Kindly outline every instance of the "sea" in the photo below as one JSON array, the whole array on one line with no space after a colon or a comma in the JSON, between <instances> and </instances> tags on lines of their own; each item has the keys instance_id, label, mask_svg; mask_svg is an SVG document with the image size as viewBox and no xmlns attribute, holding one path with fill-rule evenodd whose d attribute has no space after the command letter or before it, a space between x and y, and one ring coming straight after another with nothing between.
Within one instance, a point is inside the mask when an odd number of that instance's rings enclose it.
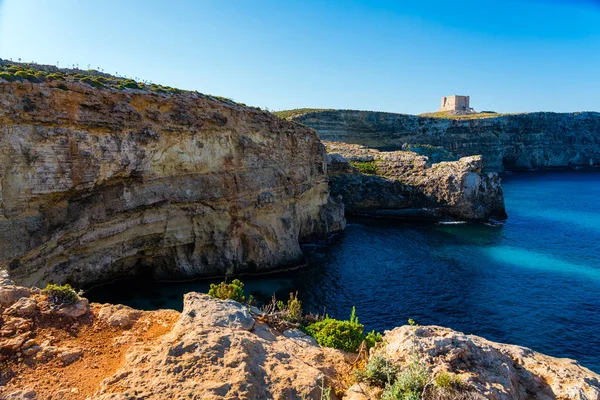
<instances>
[{"instance_id":1,"label":"sea","mask_svg":"<svg viewBox=\"0 0 600 400\"><path fill-rule=\"evenodd\" d=\"M297 293L306 310L340 319L349 317L354 306L359 320L369 330L385 331L404 324L410 319L421 325L440 325L495 341L523 346L552 356L572 358L596 372L600 372L600 170L521 172L507 173L502 176L508 221L484 223L442 222L410 222L395 220L349 219L346 231L321 243L304 246L308 267L275 275L243 278L247 295L251 294L260 302L268 301L274 293L278 299L286 300L291 293ZM192 291L207 292L210 282L160 283L138 280L118 282L90 290L86 295L91 301L119 303L142 309L171 308L181 310L183 294Z\"/></svg>"}]
</instances>

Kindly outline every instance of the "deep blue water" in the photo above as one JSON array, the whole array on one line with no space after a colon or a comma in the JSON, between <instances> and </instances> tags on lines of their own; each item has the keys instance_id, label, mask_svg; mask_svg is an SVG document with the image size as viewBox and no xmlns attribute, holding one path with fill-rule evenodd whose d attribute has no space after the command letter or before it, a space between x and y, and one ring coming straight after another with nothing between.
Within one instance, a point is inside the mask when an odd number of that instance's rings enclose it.
<instances>
[{"instance_id":1,"label":"deep blue water","mask_svg":"<svg viewBox=\"0 0 600 400\"><path fill-rule=\"evenodd\" d=\"M244 279L247 291L260 299L269 298L274 291L279 298L286 299L289 292L296 291L307 309L340 318L348 317L352 306L356 306L359 319L369 329L386 330L405 323L409 317L422 325L433 324L445 326L470 334L483 336L491 340L525 346L552 356L573 358L594 371L600 372L600 171L572 171L568 172L520 172L504 177L503 185L509 220L503 225L411 223L393 221L349 220L347 231L324 244L306 247L309 263L307 268L280 276ZM161 284L125 282L102 287L87 294L94 301L119 302L143 309L166 308L181 309L183 292L208 290L208 282Z\"/></svg>"}]
</instances>

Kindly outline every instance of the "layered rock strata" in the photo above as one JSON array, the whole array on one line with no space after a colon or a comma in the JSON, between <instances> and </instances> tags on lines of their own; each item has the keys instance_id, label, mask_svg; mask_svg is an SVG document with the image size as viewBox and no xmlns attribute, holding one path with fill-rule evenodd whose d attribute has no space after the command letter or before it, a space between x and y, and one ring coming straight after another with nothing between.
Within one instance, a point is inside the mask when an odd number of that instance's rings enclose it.
<instances>
[{"instance_id":1,"label":"layered rock strata","mask_svg":"<svg viewBox=\"0 0 600 400\"><path fill-rule=\"evenodd\" d=\"M491 218L502 220L506 218L502 188L497 173L492 172L485 174L481 172L483 166L481 156L464 157L457 161L449 162L431 163L428 157L405 151L382 152L362 146L331 142L325 142L328 154L331 194L341 196L348 213L362 215L414 219L442 219L446 218L475 221L485 221ZM360 169L369 171L364 174Z\"/></svg>"},{"instance_id":2,"label":"layered rock strata","mask_svg":"<svg viewBox=\"0 0 600 400\"><path fill-rule=\"evenodd\" d=\"M259 110L190 92L174 95L151 93L138 90L120 91L95 89L88 85L55 81L44 84L20 83L0 83L0 269L7 269L12 279L22 284L39 285L52 281L81 285L144 273L166 280L262 271L299 265L304 261L299 242L320 238L344 228L343 206L329 199L325 153L316 132Z\"/></svg>"},{"instance_id":3,"label":"layered rock strata","mask_svg":"<svg viewBox=\"0 0 600 400\"><path fill-rule=\"evenodd\" d=\"M423 117L411 115L377 112L346 110L326 110L305 113L293 119L317 130L323 140L358 144L383 150L400 150L403 144L441 146L460 157L482 155L486 170L499 171L506 169L522 169L556 167L591 166L600 164L600 112L562 113L539 112L509 115L487 118L460 119Z\"/></svg>"}]
</instances>

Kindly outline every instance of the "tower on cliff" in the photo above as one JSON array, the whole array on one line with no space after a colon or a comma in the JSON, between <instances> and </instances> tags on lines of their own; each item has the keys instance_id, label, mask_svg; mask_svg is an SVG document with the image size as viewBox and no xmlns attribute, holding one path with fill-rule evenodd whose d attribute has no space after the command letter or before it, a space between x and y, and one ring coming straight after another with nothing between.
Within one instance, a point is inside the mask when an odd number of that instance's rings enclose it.
<instances>
[{"instance_id":1,"label":"tower on cliff","mask_svg":"<svg viewBox=\"0 0 600 400\"><path fill-rule=\"evenodd\" d=\"M470 106L470 96L453 95L451 96L446 96L441 98L441 107L437 112L448 111L456 111L473 112L473 110Z\"/></svg>"}]
</instances>

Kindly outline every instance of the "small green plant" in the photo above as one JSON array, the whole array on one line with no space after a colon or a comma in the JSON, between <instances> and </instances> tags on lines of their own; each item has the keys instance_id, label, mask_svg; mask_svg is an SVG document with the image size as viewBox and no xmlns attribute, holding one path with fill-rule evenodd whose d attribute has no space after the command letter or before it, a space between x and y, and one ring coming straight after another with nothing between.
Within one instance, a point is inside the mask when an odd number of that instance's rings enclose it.
<instances>
[{"instance_id":1,"label":"small green plant","mask_svg":"<svg viewBox=\"0 0 600 400\"><path fill-rule=\"evenodd\" d=\"M349 163L351 165L359 170L359 172L363 173L364 174L376 175L377 173L377 167L375 161L372 161L360 162L353 161Z\"/></svg>"},{"instance_id":2,"label":"small green plant","mask_svg":"<svg viewBox=\"0 0 600 400\"><path fill-rule=\"evenodd\" d=\"M435 377L435 383L438 388L445 390L459 390L464 388L465 386L459 376L444 371L440 373Z\"/></svg>"},{"instance_id":3,"label":"small green plant","mask_svg":"<svg viewBox=\"0 0 600 400\"><path fill-rule=\"evenodd\" d=\"M408 367L400 372L396 377L396 380L391 384L386 386L382 394L381 400L418 400L423 398L424 392L429 380L429 374L416 355L414 359Z\"/></svg>"},{"instance_id":4,"label":"small green plant","mask_svg":"<svg viewBox=\"0 0 600 400\"><path fill-rule=\"evenodd\" d=\"M54 80L64 81L65 79L63 75L58 73L51 73L46 76L46 79L51 81Z\"/></svg>"},{"instance_id":5,"label":"small green plant","mask_svg":"<svg viewBox=\"0 0 600 400\"><path fill-rule=\"evenodd\" d=\"M139 86L140 85L136 82L132 80L128 80L124 82L123 81L122 85L124 88L139 89L143 89L143 87Z\"/></svg>"},{"instance_id":6,"label":"small green plant","mask_svg":"<svg viewBox=\"0 0 600 400\"><path fill-rule=\"evenodd\" d=\"M376 343L384 341L382 336L381 333L377 332L374 330L371 331L365 335L365 340L367 348L371 348L374 347Z\"/></svg>"},{"instance_id":7,"label":"small green plant","mask_svg":"<svg viewBox=\"0 0 600 400\"><path fill-rule=\"evenodd\" d=\"M67 304L72 304L78 301L79 297L75 290L68 284L63 285L49 284L41 291L48 296L49 300L53 303L58 305Z\"/></svg>"},{"instance_id":8,"label":"small green plant","mask_svg":"<svg viewBox=\"0 0 600 400\"><path fill-rule=\"evenodd\" d=\"M418 326L418 324L416 324L416 322L411 318L408 319L408 324L411 326Z\"/></svg>"},{"instance_id":9,"label":"small green plant","mask_svg":"<svg viewBox=\"0 0 600 400\"><path fill-rule=\"evenodd\" d=\"M287 303L287 307L288 317L290 321L295 322L300 322L302 319L302 303L298 298L297 291L296 294L290 292L290 298Z\"/></svg>"},{"instance_id":10,"label":"small green plant","mask_svg":"<svg viewBox=\"0 0 600 400\"><path fill-rule=\"evenodd\" d=\"M15 76L32 82L36 82L38 81L34 74L27 71L20 70L20 71L15 72Z\"/></svg>"},{"instance_id":11,"label":"small green plant","mask_svg":"<svg viewBox=\"0 0 600 400\"><path fill-rule=\"evenodd\" d=\"M9 82L11 82L15 80L15 78L13 74L6 72L0 72L0 78L5 80Z\"/></svg>"},{"instance_id":12,"label":"small green plant","mask_svg":"<svg viewBox=\"0 0 600 400\"><path fill-rule=\"evenodd\" d=\"M246 300L243 289L244 285L239 279L235 279L229 284L227 284L226 281L219 284L211 284L208 294L215 298L224 300L229 299L239 302L243 302Z\"/></svg>"},{"instance_id":13,"label":"small green plant","mask_svg":"<svg viewBox=\"0 0 600 400\"><path fill-rule=\"evenodd\" d=\"M362 369L355 370L353 374L356 381L362 383L367 383L368 385L382 388L391 385L395 382L398 372L398 368L394 366L391 362L381 355L374 355L369 360L364 368Z\"/></svg>"},{"instance_id":14,"label":"small green plant","mask_svg":"<svg viewBox=\"0 0 600 400\"><path fill-rule=\"evenodd\" d=\"M304 329L305 332L315 338L320 345L350 352L357 352L364 340L368 348L373 346L377 341L381 341L381 335L374 332L364 335L364 325L360 324L356 315L356 310L354 306L349 320L338 320L327 317L324 319L308 325Z\"/></svg>"}]
</instances>

